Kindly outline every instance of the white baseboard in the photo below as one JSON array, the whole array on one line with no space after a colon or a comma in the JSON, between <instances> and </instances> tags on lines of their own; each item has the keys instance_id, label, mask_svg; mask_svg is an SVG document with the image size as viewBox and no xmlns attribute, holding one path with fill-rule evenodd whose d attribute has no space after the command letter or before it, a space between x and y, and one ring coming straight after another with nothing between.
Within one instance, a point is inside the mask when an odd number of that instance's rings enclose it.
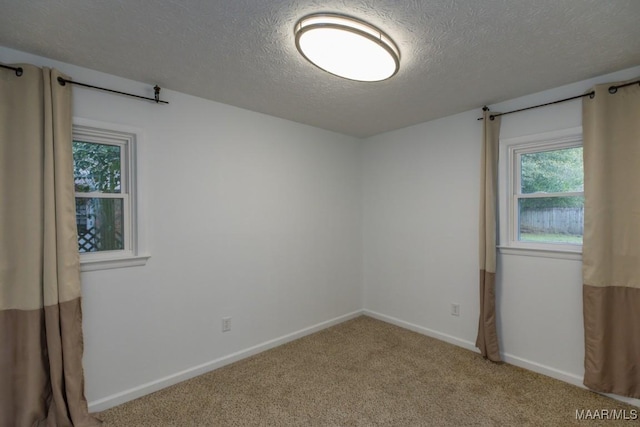
<instances>
[{"instance_id":1,"label":"white baseboard","mask_svg":"<svg viewBox=\"0 0 640 427\"><path fill-rule=\"evenodd\" d=\"M509 364L553 378L582 388L586 388L582 383L582 378L581 376L540 364L508 353L501 353L503 361Z\"/></svg>"},{"instance_id":2,"label":"white baseboard","mask_svg":"<svg viewBox=\"0 0 640 427\"><path fill-rule=\"evenodd\" d=\"M574 385L583 389L593 391L587 388L583 383L583 377L575 374L553 368L506 353L501 353L503 360L507 363L565 382ZM636 399L628 397L607 393L602 393L594 391L594 392L622 402L635 406L640 407L640 399Z\"/></svg>"},{"instance_id":3,"label":"white baseboard","mask_svg":"<svg viewBox=\"0 0 640 427\"><path fill-rule=\"evenodd\" d=\"M469 341L447 334L443 333L424 327L393 317L382 314L371 310L365 309L362 313L371 317L418 333L447 342L478 353L478 350L473 342Z\"/></svg>"},{"instance_id":4,"label":"white baseboard","mask_svg":"<svg viewBox=\"0 0 640 427\"><path fill-rule=\"evenodd\" d=\"M203 374L270 349L357 317L363 314L363 310L358 310L317 324L246 349L205 363L141 385L88 403L89 412L99 412L129 401Z\"/></svg>"},{"instance_id":5,"label":"white baseboard","mask_svg":"<svg viewBox=\"0 0 640 427\"><path fill-rule=\"evenodd\" d=\"M581 376L547 366L507 353L500 353L504 362L574 385L584 389L589 389L583 385L583 379ZM480 352L472 342L411 323L389 316L369 310L365 309L363 314L427 336L441 340L475 352ZM599 393L616 400L635 406L640 407L640 400L613 394Z\"/></svg>"},{"instance_id":6,"label":"white baseboard","mask_svg":"<svg viewBox=\"0 0 640 427\"><path fill-rule=\"evenodd\" d=\"M382 321L461 347L474 352L479 352L473 342L440 332L393 317L365 309L352 312L257 345L246 349L205 363L109 396L88 403L90 412L99 412L192 378L297 339L354 318L363 314ZM586 389L582 382L582 377L544 365L507 353L502 353L503 360L507 363ZM632 405L640 407L640 400L611 394L604 394L609 397Z\"/></svg>"}]
</instances>

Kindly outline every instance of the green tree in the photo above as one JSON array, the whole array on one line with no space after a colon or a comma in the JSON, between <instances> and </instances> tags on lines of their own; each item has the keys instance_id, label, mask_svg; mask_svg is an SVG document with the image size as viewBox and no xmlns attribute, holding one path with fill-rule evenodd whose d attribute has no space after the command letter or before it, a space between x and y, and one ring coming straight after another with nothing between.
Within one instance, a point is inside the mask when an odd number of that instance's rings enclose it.
<instances>
[{"instance_id":1,"label":"green tree","mask_svg":"<svg viewBox=\"0 0 640 427\"><path fill-rule=\"evenodd\" d=\"M584 183L582 147L525 154L521 154L521 192L525 194L540 193L576 192L583 191ZM582 207L584 203L583 197L569 197L551 198L529 199L523 201L523 209L530 209L558 207Z\"/></svg>"},{"instance_id":2,"label":"green tree","mask_svg":"<svg viewBox=\"0 0 640 427\"><path fill-rule=\"evenodd\" d=\"M83 192L91 192L96 191L106 193L120 193L121 178L120 147L111 145L73 141L74 170L74 176L76 191Z\"/></svg>"},{"instance_id":3,"label":"green tree","mask_svg":"<svg viewBox=\"0 0 640 427\"><path fill-rule=\"evenodd\" d=\"M121 193L121 172L120 147L112 145L74 141L73 145L75 190L78 192ZM85 211L91 206L95 216L96 229L94 231L100 243L100 250L113 250L122 249L121 240L117 237L119 216L116 204L122 202L118 199L101 198L96 197L92 198L76 198L76 204L85 204Z\"/></svg>"}]
</instances>

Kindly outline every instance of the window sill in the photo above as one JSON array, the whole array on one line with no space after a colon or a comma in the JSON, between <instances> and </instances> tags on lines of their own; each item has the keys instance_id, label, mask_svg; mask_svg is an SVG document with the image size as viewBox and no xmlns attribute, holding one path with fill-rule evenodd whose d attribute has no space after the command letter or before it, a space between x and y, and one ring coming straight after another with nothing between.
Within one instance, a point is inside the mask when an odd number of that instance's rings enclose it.
<instances>
[{"instance_id":1,"label":"window sill","mask_svg":"<svg viewBox=\"0 0 640 427\"><path fill-rule=\"evenodd\" d=\"M497 246L498 250L500 254L507 255L537 257L582 261L582 251L570 251L566 250L543 248L545 249L537 248L527 248L508 246Z\"/></svg>"},{"instance_id":2,"label":"window sill","mask_svg":"<svg viewBox=\"0 0 640 427\"><path fill-rule=\"evenodd\" d=\"M150 255L142 255L140 256L132 256L117 258L101 259L81 260L81 265L80 272L113 269L140 266L145 265L150 257Z\"/></svg>"}]
</instances>

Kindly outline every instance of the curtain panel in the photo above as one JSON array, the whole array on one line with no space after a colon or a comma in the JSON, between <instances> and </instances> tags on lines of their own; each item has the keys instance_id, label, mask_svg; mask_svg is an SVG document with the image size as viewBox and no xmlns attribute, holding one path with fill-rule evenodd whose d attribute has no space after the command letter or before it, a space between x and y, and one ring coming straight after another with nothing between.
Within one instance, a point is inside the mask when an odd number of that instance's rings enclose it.
<instances>
[{"instance_id":1,"label":"curtain panel","mask_svg":"<svg viewBox=\"0 0 640 427\"><path fill-rule=\"evenodd\" d=\"M0 71L0 216L0 426L96 426L101 423L89 415L84 393L82 324L79 261L76 232L72 148L72 111L70 86L63 87L57 83L58 71L27 65L21 65L25 73L20 77L7 70Z\"/></svg>"},{"instance_id":2,"label":"curtain panel","mask_svg":"<svg viewBox=\"0 0 640 427\"><path fill-rule=\"evenodd\" d=\"M595 97L583 99L584 179L585 209L583 255L583 306L585 337L585 371L584 384L594 390L636 398L640 398L640 85L622 87L614 94L609 93L610 83L594 87Z\"/></svg>"},{"instance_id":3,"label":"curtain panel","mask_svg":"<svg viewBox=\"0 0 640 427\"><path fill-rule=\"evenodd\" d=\"M479 324L476 345L480 350L483 357L495 362L501 361L498 339L496 321L495 292L496 260L497 206L497 176L499 145L500 117L490 118L491 113L487 110L483 113L483 146L481 156L481 177L479 223L479 266L480 309Z\"/></svg>"}]
</instances>

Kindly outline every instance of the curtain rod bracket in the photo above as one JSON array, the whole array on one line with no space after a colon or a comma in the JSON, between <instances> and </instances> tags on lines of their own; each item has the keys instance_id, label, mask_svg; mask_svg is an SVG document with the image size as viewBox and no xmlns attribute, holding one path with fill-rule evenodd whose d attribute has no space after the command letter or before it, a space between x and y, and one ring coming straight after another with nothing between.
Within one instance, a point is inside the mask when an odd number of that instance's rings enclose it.
<instances>
[{"instance_id":1,"label":"curtain rod bracket","mask_svg":"<svg viewBox=\"0 0 640 427\"><path fill-rule=\"evenodd\" d=\"M490 108L485 105L482 107L482 111L490 111ZM480 117L476 120L480 121L483 120L483 117Z\"/></svg>"},{"instance_id":2,"label":"curtain rod bracket","mask_svg":"<svg viewBox=\"0 0 640 427\"><path fill-rule=\"evenodd\" d=\"M161 88L157 85L155 85L154 88L154 98L156 103L159 103L160 99L159 100L160 94L160 92Z\"/></svg>"}]
</instances>

